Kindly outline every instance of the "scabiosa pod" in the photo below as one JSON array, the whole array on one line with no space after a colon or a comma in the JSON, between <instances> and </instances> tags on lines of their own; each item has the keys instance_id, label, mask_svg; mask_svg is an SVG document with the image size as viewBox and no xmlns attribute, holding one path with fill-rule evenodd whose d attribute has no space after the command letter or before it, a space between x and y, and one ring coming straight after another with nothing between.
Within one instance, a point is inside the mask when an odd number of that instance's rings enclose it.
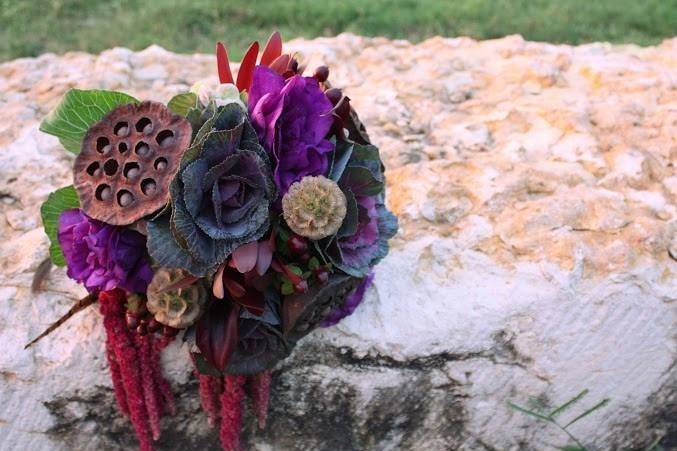
<instances>
[{"instance_id":1,"label":"scabiosa pod","mask_svg":"<svg viewBox=\"0 0 677 451\"><path fill-rule=\"evenodd\" d=\"M293 184L282 200L284 219L292 230L302 236L314 240L318 240L334 234L338 231L346 215L346 197L337 184L323 176L307 176Z\"/></svg>"}]
</instances>

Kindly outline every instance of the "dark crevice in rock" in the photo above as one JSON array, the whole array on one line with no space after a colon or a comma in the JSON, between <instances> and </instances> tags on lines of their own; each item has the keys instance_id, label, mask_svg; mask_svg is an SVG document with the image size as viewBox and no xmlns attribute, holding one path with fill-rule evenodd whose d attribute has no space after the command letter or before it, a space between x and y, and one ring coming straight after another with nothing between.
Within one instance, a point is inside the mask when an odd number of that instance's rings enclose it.
<instances>
[{"instance_id":1,"label":"dark crevice in rock","mask_svg":"<svg viewBox=\"0 0 677 451\"><path fill-rule=\"evenodd\" d=\"M292 358L273 374L270 415L266 430L259 431L247 406L243 437L244 449L252 449L255 444L268 445L277 451L291 450L346 451L387 449L445 451L459 449L466 440L467 413L464 406L466 395L455 381L440 384L439 377L432 381L448 361L477 357L441 354L403 363L387 357L359 358L346 349L303 343ZM96 387L91 390L62 396L45 404L54 417L56 424L49 432L58 449L99 450L135 449L137 445L130 423L118 413L112 391L109 387ZM199 405L197 381L175 387L179 415L163 419L163 435L156 447L158 451L183 451L197 449L219 449L218 432L210 429Z\"/></svg>"},{"instance_id":2,"label":"dark crevice in rock","mask_svg":"<svg viewBox=\"0 0 677 451\"><path fill-rule=\"evenodd\" d=\"M494 364L515 366L525 369L532 359L519 353L505 332L500 332L494 336L495 345L491 349L482 351L459 353L444 352L422 356L407 360L399 360L387 355L377 354L357 355L354 349L347 347L337 347L313 343L303 343L294 353L294 358L282 362L280 369L289 369L301 366L311 366L320 364L332 366L346 365L352 368L384 368L419 371L429 371L433 369L442 369L450 362L454 362L475 359L488 359Z\"/></svg>"},{"instance_id":3,"label":"dark crevice in rock","mask_svg":"<svg viewBox=\"0 0 677 451\"><path fill-rule=\"evenodd\" d=\"M656 438L661 437L659 444L663 450L677 450L677 374L673 371L660 388L647 399L647 408L638 414L632 415L639 419L636 423L628 424L629 423L618 424L611 428L614 437L611 449L623 449L629 451L644 451Z\"/></svg>"}]
</instances>

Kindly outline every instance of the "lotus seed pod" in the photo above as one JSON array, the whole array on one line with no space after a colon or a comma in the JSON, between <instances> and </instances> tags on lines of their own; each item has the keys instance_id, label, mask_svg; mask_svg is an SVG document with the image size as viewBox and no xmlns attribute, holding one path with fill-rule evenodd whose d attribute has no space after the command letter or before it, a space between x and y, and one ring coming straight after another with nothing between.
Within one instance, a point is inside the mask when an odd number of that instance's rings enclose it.
<instances>
[{"instance_id":1,"label":"lotus seed pod","mask_svg":"<svg viewBox=\"0 0 677 451\"><path fill-rule=\"evenodd\" d=\"M338 231L346 215L346 198L337 183L323 176L306 176L300 181L292 184L282 200L284 219L292 230L299 235L314 240L321 239L332 235Z\"/></svg>"},{"instance_id":2,"label":"lotus seed pod","mask_svg":"<svg viewBox=\"0 0 677 451\"><path fill-rule=\"evenodd\" d=\"M186 278L187 274L181 270L161 268L157 271L148 287L147 294L148 298L147 307L158 323L178 329L185 328L195 323L203 311L207 297L207 291L199 281L186 287L182 286L171 290L166 290L166 288Z\"/></svg>"}]
</instances>

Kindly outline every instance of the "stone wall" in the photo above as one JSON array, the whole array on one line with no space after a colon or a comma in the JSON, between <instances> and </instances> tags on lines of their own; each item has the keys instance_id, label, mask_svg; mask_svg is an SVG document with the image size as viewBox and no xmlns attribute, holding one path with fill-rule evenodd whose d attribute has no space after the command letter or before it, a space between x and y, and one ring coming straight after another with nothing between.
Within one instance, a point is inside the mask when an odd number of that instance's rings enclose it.
<instances>
[{"instance_id":1,"label":"stone wall","mask_svg":"<svg viewBox=\"0 0 677 451\"><path fill-rule=\"evenodd\" d=\"M665 449L677 449L676 391L677 205L677 38L649 48L593 44L576 47L527 42L517 36L490 41L433 38L420 44L343 35L336 38L292 41L288 47L304 53L311 69L323 62L331 67L330 80L349 94L388 166L389 203L402 225L362 307L337 327L311 334L275 372L270 423L266 431L257 432L249 420L245 434L251 450L548 450L567 441L564 435L506 407L508 399L525 403L530 395L556 406L587 387L591 391L580 409L606 397L610 405L571 428L584 442L609 450L646 446L660 434ZM39 224L39 205L51 190L70 183L73 156L37 130L38 123L69 87L125 90L137 97L165 101L201 78L216 80L214 58L209 55L176 55L154 46L138 53L118 48L95 55L71 53L0 63L0 429L0 450L121 450L135 447L130 426L115 413L103 349L103 330L97 309L85 311L28 352L22 346L84 294L82 288L67 280L63 270L54 271L43 293L30 294L32 274L47 254L47 241ZM180 415L166 422L160 450L215 449L218 441L200 410L185 350L174 344L165 355L166 368L180 400Z\"/></svg>"}]
</instances>

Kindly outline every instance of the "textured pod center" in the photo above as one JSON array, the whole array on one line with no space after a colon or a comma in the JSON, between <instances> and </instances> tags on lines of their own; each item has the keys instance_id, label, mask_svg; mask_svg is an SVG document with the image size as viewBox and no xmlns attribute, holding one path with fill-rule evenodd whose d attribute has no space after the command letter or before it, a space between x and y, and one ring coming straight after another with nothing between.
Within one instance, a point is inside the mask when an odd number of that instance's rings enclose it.
<instances>
[{"instance_id":1,"label":"textured pod center","mask_svg":"<svg viewBox=\"0 0 677 451\"><path fill-rule=\"evenodd\" d=\"M123 105L111 111L100 121L92 125L83 140L82 148L74 166L74 178L83 211L91 217L115 225L130 224L163 207L167 203L169 183L178 169L181 156L190 143L192 128L186 119L173 113L160 103L144 102L139 105L133 104Z\"/></svg>"}]
</instances>

